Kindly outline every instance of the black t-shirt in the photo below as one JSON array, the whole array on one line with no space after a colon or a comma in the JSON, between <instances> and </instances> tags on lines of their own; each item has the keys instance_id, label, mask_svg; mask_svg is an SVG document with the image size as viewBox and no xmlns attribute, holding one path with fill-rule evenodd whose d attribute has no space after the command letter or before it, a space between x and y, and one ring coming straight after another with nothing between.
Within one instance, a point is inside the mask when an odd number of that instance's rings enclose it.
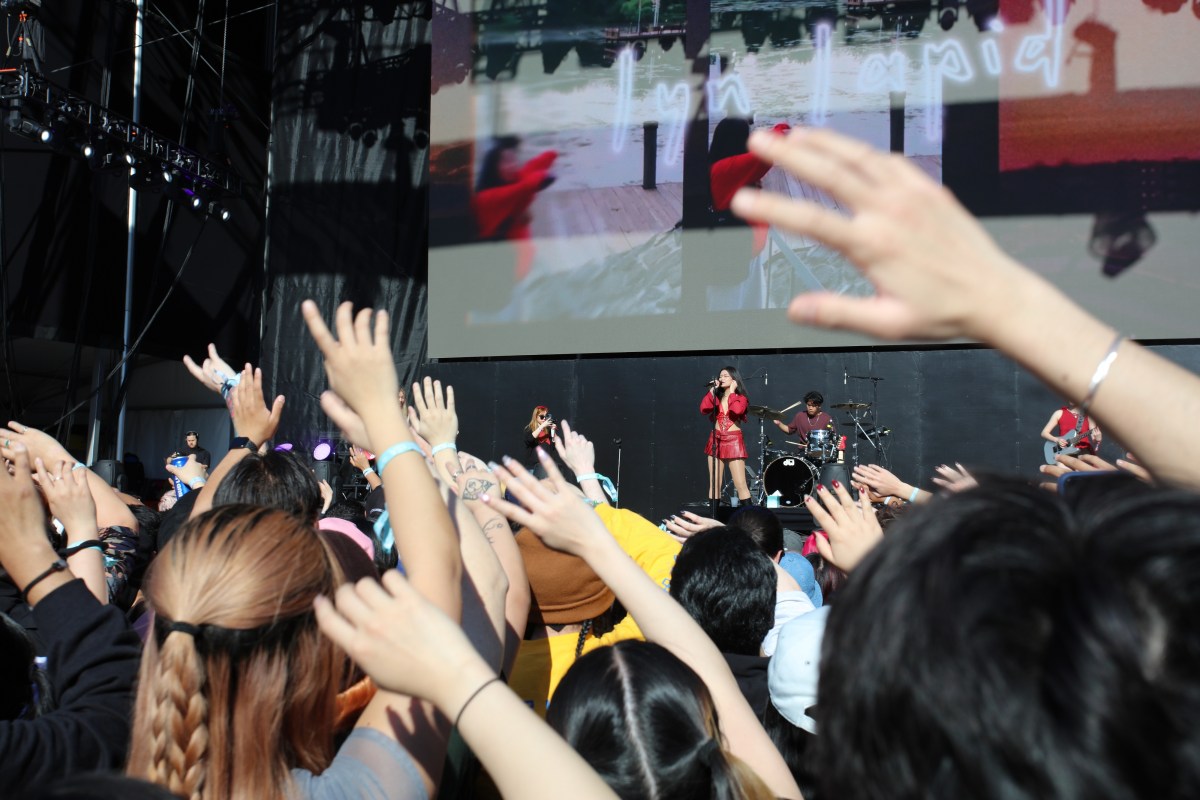
<instances>
[{"instance_id":1,"label":"black t-shirt","mask_svg":"<svg viewBox=\"0 0 1200 800\"><path fill-rule=\"evenodd\" d=\"M186 446L178 451L179 455L185 457L194 454L197 462L204 465L207 468L211 468L211 453L202 447L191 448Z\"/></svg>"}]
</instances>

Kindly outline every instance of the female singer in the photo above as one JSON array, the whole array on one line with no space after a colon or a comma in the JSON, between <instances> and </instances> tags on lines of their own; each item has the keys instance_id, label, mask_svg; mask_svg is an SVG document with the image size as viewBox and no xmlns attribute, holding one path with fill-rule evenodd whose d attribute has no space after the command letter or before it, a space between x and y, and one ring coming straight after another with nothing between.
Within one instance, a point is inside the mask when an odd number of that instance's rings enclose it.
<instances>
[{"instance_id":1,"label":"female singer","mask_svg":"<svg viewBox=\"0 0 1200 800\"><path fill-rule=\"evenodd\" d=\"M524 443L527 451L525 461L526 468L540 477L545 477L536 453L536 448L541 447L557 461L557 454L553 439L557 434L557 426L548 408L543 405L538 405L533 410L530 421L524 430Z\"/></svg>"},{"instance_id":2,"label":"female singer","mask_svg":"<svg viewBox=\"0 0 1200 800\"><path fill-rule=\"evenodd\" d=\"M747 453L742 433L739 424L745 420L748 407L748 398L742 388L742 380L736 368L730 366L722 369L717 380L713 382L701 402L700 411L713 421L714 427L709 437L705 451L708 456L709 499L720 499L725 465L729 466L731 477L740 502L748 501L750 497L745 475L745 460Z\"/></svg>"}]
</instances>

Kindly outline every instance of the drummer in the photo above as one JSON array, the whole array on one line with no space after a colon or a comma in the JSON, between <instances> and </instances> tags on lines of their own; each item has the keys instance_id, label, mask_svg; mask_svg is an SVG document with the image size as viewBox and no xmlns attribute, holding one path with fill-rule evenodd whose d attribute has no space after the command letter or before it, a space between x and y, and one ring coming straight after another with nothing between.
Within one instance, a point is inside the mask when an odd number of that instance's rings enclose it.
<instances>
[{"instance_id":1,"label":"drummer","mask_svg":"<svg viewBox=\"0 0 1200 800\"><path fill-rule=\"evenodd\" d=\"M789 434L798 434L803 445L807 447L810 432L816 430L834 430L834 425L830 416L821 410L825 398L820 392L813 390L804 395L805 409L795 415L788 425L779 420L773 420L775 424L782 430Z\"/></svg>"}]
</instances>

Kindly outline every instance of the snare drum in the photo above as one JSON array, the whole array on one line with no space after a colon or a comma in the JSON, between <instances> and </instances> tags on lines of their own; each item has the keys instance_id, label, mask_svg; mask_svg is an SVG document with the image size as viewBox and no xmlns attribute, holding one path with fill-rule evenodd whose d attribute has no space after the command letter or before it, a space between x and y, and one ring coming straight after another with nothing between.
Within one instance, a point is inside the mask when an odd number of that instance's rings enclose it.
<instances>
[{"instance_id":1,"label":"snare drum","mask_svg":"<svg viewBox=\"0 0 1200 800\"><path fill-rule=\"evenodd\" d=\"M836 460L837 454L837 438L832 430L825 429L810 431L805 453L806 457L810 460L819 463Z\"/></svg>"},{"instance_id":2,"label":"snare drum","mask_svg":"<svg viewBox=\"0 0 1200 800\"><path fill-rule=\"evenodd\" d=\"M805 495L811 494L818 479L819 470L808 460L799 456L789 455L774 459L765 469L763 475L764 487L768 496L779 493L781 506L793 506L801 504Z\"/></svg>"}]
</instances>

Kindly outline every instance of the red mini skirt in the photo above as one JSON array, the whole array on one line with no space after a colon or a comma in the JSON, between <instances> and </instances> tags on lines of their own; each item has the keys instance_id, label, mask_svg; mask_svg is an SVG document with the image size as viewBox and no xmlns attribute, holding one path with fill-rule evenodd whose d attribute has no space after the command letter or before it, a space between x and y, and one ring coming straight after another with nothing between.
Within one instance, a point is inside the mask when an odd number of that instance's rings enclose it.
<instances>
[{"instance_id":1,"label":"red mini skirt","mask_svg":"<svg viewBox=\"0 0 1200 800\"><path fill-rule=\"evenodd\" d=\"M705 453L710 456L714 455L714 438L716 446L716 456L721 459L745 459L747 455L742 430L731 430L725 431L715 430L710 435L706 444Z\"/></svg>"}]
</instances>

